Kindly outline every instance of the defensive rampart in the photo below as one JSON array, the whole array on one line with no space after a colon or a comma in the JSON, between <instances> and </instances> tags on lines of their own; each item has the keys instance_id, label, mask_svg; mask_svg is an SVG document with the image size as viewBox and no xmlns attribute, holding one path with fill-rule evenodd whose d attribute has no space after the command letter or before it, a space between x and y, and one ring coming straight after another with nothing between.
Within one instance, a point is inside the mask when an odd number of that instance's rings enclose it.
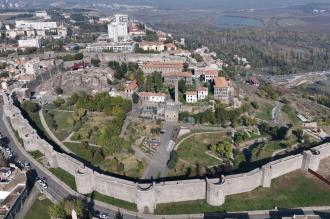
<instances>
[{"instance_id":1,"label":"defensive rampart","mask_svg":"<svg viewBox=\"0 0 330 219\"><path fill-rule=\"evenodd\" d=\"M221 178L205 179L199 179L145 183L136 183L132 181L102 174L86 166L81 162L66 154L55 151L49 143L39 137L35 130L31 127L29 123L22 115L19 109L13 103L12 99L8 98L6 94L2 94L4 98L4 114L9 120L13 128L18 134L22 141L26 150L31 151L38 150L44 154L48 161L51 167L59 167L66 171L74 176L78 192L83 194L87 194L96 191L102 194L137 204L139 212L148 212L152 213L156 205L160 203L165 203L194 200L206 199L207 203L214 206L222 205L225 201L227 195L237 194L250 191L258 187L270 187L272 178L273 179L298 169L308 170L309 169L316 171L318 168L320 160L330 156L330 144L328 143L315 147L309 151L305 151L301 154L294 155L273 161L261 167L246 173L233 175L223 176Z\"/></svg>"}]
</instances>

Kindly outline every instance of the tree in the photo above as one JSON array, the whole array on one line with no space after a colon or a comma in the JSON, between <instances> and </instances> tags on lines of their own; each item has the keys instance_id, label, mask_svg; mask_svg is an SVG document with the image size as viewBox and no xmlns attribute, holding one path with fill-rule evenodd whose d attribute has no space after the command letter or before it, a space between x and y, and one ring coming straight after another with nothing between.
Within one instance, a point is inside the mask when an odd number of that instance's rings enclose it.
<instances>
[{"instance_id":1,"label":"tree","mask_svg":"<svg viewBox=\"0 0 330 219\"><path fill-rule=\"evenodd\" d=\"M174 169L177 163L178 159L178 155L176 151L171 151L170 156L170 158L167 164L168 168L173 169Z\"/></svg>"},{"instance_id":2,"label":"tree","mask_svg":"<svg viewBox=\"0 0 330 219\"><path fill-rule=\"evenodd\" d=\"M142 70L138 69L136 72L136 80L139 87L140 92L141 91L144 91L144 87L145 83L143 82L145 82L144 73Z\"/></svg>"},{"instance_id":3,"label":"tree","mask_svg":"<svg viewBox=\"0 0 330 219\"><path fill-rule=\"evenodd\" d=\"M229 159L232 157L232 144L225 140L209 146L211 147L209 148L212 152L217 154L222 157Z\"/></svg>"},{"instance_id":4,"label":"tree","mask_svg":"<svg viewBox=\"0 0 330 219\"><path fill-rule=\"evenodd\" d=\"M66 216L67 215L64 207L64 203L63 202L59 202L61 203L55 204L49 208L49 215L53 217L54 218L65 218Z\"/></svg>"},{"instance_id":5,"label":"tree","mask_svg":"<svg viewBox=\"0 0 330 219\"><path fill-rule=\"evenodd\" d=\"M23 103L23 108L29 112L37 112L40 108L39 104L28 100L25 100Z\"/></svg>"},{"instance_id":6,"label":"tree","mask_svg":"<svg viewBox=\"0 0 330 219\"><path fill-rule=\"evenodd\" d=\"M189 63L185 62L183 65L183 71L188 71L189 65Z\"/></svg>"},{"instance_id":7,"label":"tree","mask_svg":"<svg viewBox=\"0 0 330 219\"><path fill-rule=\"evenodd\" d=\"M178 83L178 88L181 93L185 93L187 91L186 82L184 80L180 80Z\"/></svg>"},{"instance_id":8,"label":"tree","mask_svg":"<svg viewBox=\"0 0 330 219\"><path fill-rule=\"evenodd\" d=\"M54 106L58 108L59 107L66 102L65 101L65 100L61 98L58 97L58 98L53 101L53 104L56 105Z\"/></svg>"},{"instance_id":9,"label":"tree","mask_svg":"<svg viewBox=\"0 0 330 219\"><path fill-rule=\"evenodd\" d=\"M135 93L133 93L132 98L133 103L136 104L139 102L139 95Z\"/></svg>"},{"instance_id":10,"label":"tree","mask_svg":"<svg viewBox=\"0 0 330 219\"><path fill-rule=\"evenodd\" d=\"M298 140L302 140L303 138L304 133L302 129L299 128L299 129L294 130L293 133L298 139Z\"/></svg>"},{"instance_id":11,"label":"tree","mask_svg":"<svg viewBox=\"0 0 330 219\"><path fill-rule=\"evenodd\" d=\"M99 59L93 59L92 57L91 62L91 64L95 67L99 67L100 61Z\"/></svg>"},{"instance_id":12,"label":"tree","mask_svg":"<svg viewBox=\"0 0 330 219\"><path fill-rule=\"evenodd\" d=\"M57 95L59 95L63 94L63 89L62 88L58 86L58 87L55 88L55 91Z\"/></svg>"}]
</instances>

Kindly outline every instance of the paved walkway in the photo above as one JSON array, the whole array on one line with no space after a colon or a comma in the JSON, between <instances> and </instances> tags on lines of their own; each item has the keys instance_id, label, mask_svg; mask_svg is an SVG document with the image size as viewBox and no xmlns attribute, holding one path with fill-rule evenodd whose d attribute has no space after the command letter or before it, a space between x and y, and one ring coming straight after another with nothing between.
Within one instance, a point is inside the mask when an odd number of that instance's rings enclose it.
<instances>
[{"instance_id":1,"label":"paved walkway","mask_svg":"<svg viewBox=\"0 0 330 219\"><path fill-rule=\"evenodd\" d=\"M76 153L74 153L65 146L53 133L48 126L48 125L43 115L43 110L41 110L43 109L39 110L39 115L42 125L47 133L54 142L63 150L68 153L74 154Z\"/></svg>"},{"instance_id":2,"label":"paved walkway","mask_svg":"<svg viewBox=\"0 0 330 219\"><path fill-rule=\"evenodd\" d=\"M169 144L170 144L173 131L175 127L176 123L173 123L165 122L163 128L165 131L165 133L161 135L160 140L160 145L156 152L154 154L150 162L148 167L143 175L143 179L157 178L158 176L162 177L166 177L168 172L168 170L167 163L170 157L170 152L168 149Z\"/></svg>"},{"instance_id":3,"label":"paved walkway","mask_svg":"<svg viewBox=\"0 0 330 219\"><path fill-rule=\"evenodd\" d=\"M65 140L61 142L66 143L64 142L69 143L81 144L81 141L77 141L71 140L71 137L75 134L74 130L73 132L71 132L69 136L64 139ZM88 142L88 145L91 146L101 148L103 147L101 145L93 144Z\"/></svg>"}]
</instances>

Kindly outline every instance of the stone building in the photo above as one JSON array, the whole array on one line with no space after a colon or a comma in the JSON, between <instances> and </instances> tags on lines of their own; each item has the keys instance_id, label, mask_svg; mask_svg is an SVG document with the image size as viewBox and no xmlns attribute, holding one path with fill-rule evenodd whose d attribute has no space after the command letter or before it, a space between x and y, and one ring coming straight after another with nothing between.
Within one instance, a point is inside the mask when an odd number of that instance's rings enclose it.
<instances>
[{"instance_id":1,"label":"stone building","mask_svg":"<svg viewBox=\"0 0 330 219\"><path fill-rule=\"evenodd\" d=\"M193 84L192 77L192 73L189 71L184 72L180 72L176 71L177 72L171 72L163 73L162 75L164 79L164 83L168 86L174 86L176 82L181 81L179 80L184 80L188 86Z\"/></svg>"},{"instance_id":2,"label":"stone building","mask_svg":"<svg viewBox=\"0 0 330 219\"><path fill-rule=\"evenodd\" d=\"M216 100L218 100L226 104L229 104L230 94L230 81L226 80L226 78L222 77L217 77L213 80L214 98Z\"/></svg>"},{"instance_id":3,"label":"stone building","mask_svg":"<svg viewBox=\"0 0 330 219\"><path fill-rule=\"evenodd\" d=\"M156 62L147 62L141 65L140 66L141 70L145 73L146 76L156 71L159 72L163 73L172 72L181 72L183 69L183 62L160 62L154 61Z\"/></svg>"}]
</instances>

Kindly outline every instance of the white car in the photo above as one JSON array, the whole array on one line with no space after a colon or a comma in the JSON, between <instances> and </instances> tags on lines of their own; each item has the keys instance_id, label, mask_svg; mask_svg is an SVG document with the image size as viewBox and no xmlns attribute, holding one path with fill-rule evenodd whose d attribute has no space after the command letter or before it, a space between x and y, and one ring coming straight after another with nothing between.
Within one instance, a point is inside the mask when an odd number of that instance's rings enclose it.
<instances>
[{"instance_id":1,"label":"white car","mask_svg":"<svg viewBox=\"0 0 330 219\"><path fill-rule=\"evenodd\" d=\"M109 218L107 214L103 213L100 213L99 216L99 218L104 219L108 219Z\"/></svg>"}]
</instances>

